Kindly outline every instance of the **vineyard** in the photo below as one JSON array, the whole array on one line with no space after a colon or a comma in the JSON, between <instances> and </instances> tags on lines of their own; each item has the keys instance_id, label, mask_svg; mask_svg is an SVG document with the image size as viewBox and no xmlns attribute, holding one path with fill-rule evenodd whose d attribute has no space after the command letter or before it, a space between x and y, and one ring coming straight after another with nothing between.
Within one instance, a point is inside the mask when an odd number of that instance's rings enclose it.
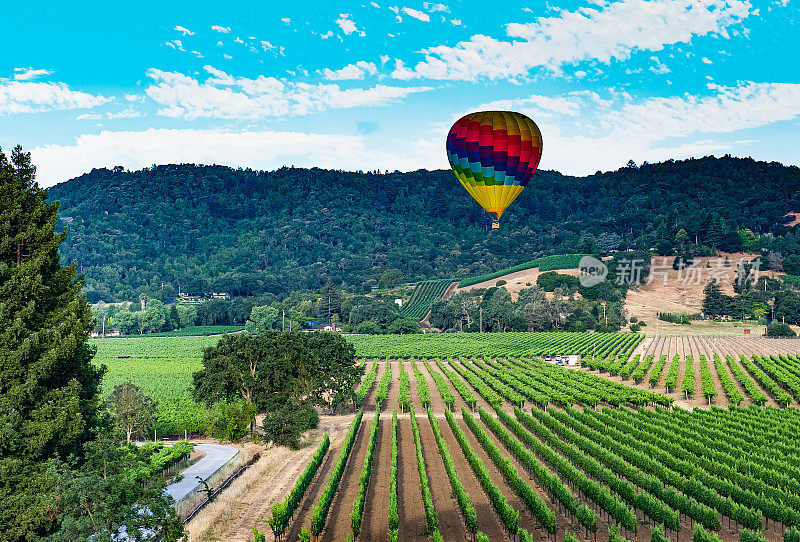
<instances>
[{"instance_id":1,"label":"vineyard","mask_svg":"<svg viewBox=\"0 0 800 542\"><path fill-rule=\"evenodd\" d=\"M541 272L566 269L573 269L578 267L580 260L584 255L582 254L565 254L563 255L555 255L542 257L531 261L519 264L510 268L494 272L461 279L458 286L462 288L470 286L516 272L534 268L538 268Z\"/></svg>"},{"instance_id":2,"label":"vineyard","mask_svg":"<svg viewBox=\"0 0 800 542\"><path fill-rule=\"evenodd\" d=\"M365 357L420 357L425 356L440 357L479 356L487 355L498 356L534 356L546 354L570 354L593 355L597 357L615 356L631 351L644 337L639 334L546 332L533 333L520 332L507 333L476 333L348 336L356 349L357 355Z\"/></svg>"},{"instance_id":3,"label":"vineyard","mask_svg":"<svg viewBox=\"0 0 800 542\"><path fill-rule=\"evenodd\" d=\"M448 279L421 281L416 287L409 301L404 304L400 311L403 316L417 320L422 320L430 309L434 302L440 299L443 295L452 281Z\"/></svg>"},{"instance_id":4,"label":"vineyard","mask_svg":"<svg viewBox=\"0 0 800 542\"><path fill-rule=\"evenodd\" d=\"M98 348L93 361L96 365L104 364L108 370L103 378L102 391L104 398L113 391L114 386L130 379L158 402L158 423L156 429L159 434L179 434L185 431L193 432L202 430L205 409L192 400L189 390L192 385L192 374L201 368L202 349L216 343L220 337L214 336L208 337L193 336L189 337L158 337L98 339L89 342Z\"/></svg>"},{"instance_id":5,"label":"vineyard","mask_svg":"<svg viewBox=\"0 0 800 542\"><path fill-rule=\"evenodd\" d=\"M272 509L273 522L283 530L274 533L281 540L442 540L633 541L638 540L712 542L794 541L800 530L800 461L795 454L800 431L800 411L756 406L686 410L674 407L675 397L646 388L650 371L671 367L669 352L658 353L621 334L619 340L589 345L583 359L622 362L616 372L627 371L629 383L613 382L608 375L555 366L524 354L379 356L365 360L366 373L358 394L358 409L344 441L327 449L325 440L285 502ZM766 354L756 362L766 376L794 374L796 357ZM708 375L714 376L714 356L691 354L697 375L693 394L710 393ZM684 372L679 371L675 395L683 388ZM415 343L412 347L433 346L437 343ZM337 460L322 462L325 452ZM525 350L546 346L525 344Z\"/></svg>"},{"instance_id":6,"label":"vineyard","mask_svg":"<svg viewBox=\"0 0 800 542\"><path fill-rule=\"evenodd\" d=\"M582 362L586 368L605 378L639 388L663 393L675 398L684 407L763 405L783 407L800 405L800 346L796 341L788 339L687 337L659 337L639 344L634 355L626 357L624 353L616 357L610 355L585 357Z\"/></svg>"}]
</instances>

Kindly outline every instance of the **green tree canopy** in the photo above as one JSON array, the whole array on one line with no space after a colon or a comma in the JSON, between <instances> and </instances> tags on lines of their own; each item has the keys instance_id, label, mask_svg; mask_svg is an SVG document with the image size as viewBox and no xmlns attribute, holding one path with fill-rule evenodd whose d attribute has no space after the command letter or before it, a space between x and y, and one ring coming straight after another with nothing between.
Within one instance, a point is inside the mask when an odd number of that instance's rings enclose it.
<instances>
[{"instance_id":1,"label":"green tree canopy","mask_svg":"<svg viewBox=\"0 0 800 542\"><path fill-rule=\"evenodd\" d=\"M336 395L347 393L363 370L355 365L355 352L351 344L337 333L305 333L276 331L252 335L240 334L223 336L217 344L204 350L203 369L194 374L193 394L198 401L211 404L219 400L243 399L263 410L269 410L290 400L315 404L330 404Z\"/></svg>"}]
</instances>

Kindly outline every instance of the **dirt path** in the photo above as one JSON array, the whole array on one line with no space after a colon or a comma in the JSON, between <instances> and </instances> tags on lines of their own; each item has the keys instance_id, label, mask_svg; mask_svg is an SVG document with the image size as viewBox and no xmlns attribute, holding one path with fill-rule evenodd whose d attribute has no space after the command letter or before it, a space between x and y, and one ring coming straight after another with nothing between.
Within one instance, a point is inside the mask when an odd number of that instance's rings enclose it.
<instances>
[{"instance_id":1,"label":"dirt path","mask_svg":"<svg viewBox=\"0 0 800 542\"><path fill-rule=\"evenodd\" d=\"M311 518L311 509L316 502L326 483L329 475L335 463L340 451L342 442L352 419L346 424L335 443L332 439L331 446L321 467L314 481L307 490L302 504L298 508L298 512L292 525L286 531L287 535L285 540L297 540L297 539L303 528L310 530Z\"/></svg>"},{"instance_id":2,"label":"dirt path","mask_svg":"<svg viewBox=\"0 0 800 542\"><path fill-rule=\"evenodd\" d=\"M376 446L374 451L373 468L363 514L360 540L385 541L389 540L388 533L389 528L387 511L389 507L390 494L391 448L391 437L392 421L390 416L383 416L379 423Z\"/></svg>"},{"instance_id":3,"label":"dirt path","mask_svg":"<svg viewBox=\"0 0 800 542\"><path fill-rule=\"evenodd\" d=\"M417 361L417 367L425 378L428 386L431 404L430 408L432 408L435 413L443 413L446 409L444 402L438 389L435 382L427 370L425 366L421 361ZM454 389L452 393L456 393Z\"/></svg>"},{"instance_id":4,"label":"dirt path","mask_svg":"<svg viewBox=\"0 0 800 542\"><path fill-rule=\"evenodd\" d=\"M419 478L417 471L416 455L410 419L398 420L398 486L399 540L422 542L429 540L425 537L426 528L426 522L424 510L422 506Z\"/></svg>"},{"instance_id":5,"label":"dirt path","mask_svg":"<svg viewBox=\"0 0 800 542\"><path fill-rule=\"evenodd\" d=\"M446 541L463 541L467 539L467 533L456 502L452 496L451 486L437 447L431 426L426 416L420 413L417 417L426 469L438 519L440 532Z\"/></svg>"},{"instance_id":6,"label":"dirt path","mask_svg":"<svg viewBox=\"0 0 800 542\"><path fill-rule=\"evenodd\" d=\"M372 419L363 418L357 433L354 444L336 494L332 502L321 538L322 542L332 542L342 539L343 533L349 533L351 529L351 521L350 516L355 498L358 492L359 480L367 448L369 429Z\"/></svg>"}]
</instances>

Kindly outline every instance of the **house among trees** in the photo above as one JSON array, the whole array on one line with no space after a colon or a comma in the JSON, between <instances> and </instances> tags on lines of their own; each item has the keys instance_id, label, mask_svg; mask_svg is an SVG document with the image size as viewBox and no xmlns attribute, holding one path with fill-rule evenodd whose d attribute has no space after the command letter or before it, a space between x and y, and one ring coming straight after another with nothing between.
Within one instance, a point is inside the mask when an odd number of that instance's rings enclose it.
<instances>
[{"instance_id":1,"label":"house among trees","mask_svg":"<svg viewBox=\"0 0 800 542\"><path fill-rule=\"evenodd\" d=\"M303 329L300 331L313 332L321 331L334 332L341 332L343 328L342 324L333 323L327 323L309 322L309 327Z\"/></svg>"}]
</instances>

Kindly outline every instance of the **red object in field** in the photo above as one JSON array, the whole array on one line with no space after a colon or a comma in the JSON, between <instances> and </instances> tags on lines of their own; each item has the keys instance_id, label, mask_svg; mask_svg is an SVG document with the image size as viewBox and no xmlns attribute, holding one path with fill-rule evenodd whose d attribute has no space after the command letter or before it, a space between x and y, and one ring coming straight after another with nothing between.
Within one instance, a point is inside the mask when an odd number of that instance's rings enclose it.
<instances>
[{"instance_id":1,"label":"red object in field","mask_svg":"<svg viewBox=\"0 0 800 542\"><path fill-rule=\"evenodd\" d=\"M744 332L745 335L750 335L750 329L745 329Z\"/></svg>"}]
</instances>

